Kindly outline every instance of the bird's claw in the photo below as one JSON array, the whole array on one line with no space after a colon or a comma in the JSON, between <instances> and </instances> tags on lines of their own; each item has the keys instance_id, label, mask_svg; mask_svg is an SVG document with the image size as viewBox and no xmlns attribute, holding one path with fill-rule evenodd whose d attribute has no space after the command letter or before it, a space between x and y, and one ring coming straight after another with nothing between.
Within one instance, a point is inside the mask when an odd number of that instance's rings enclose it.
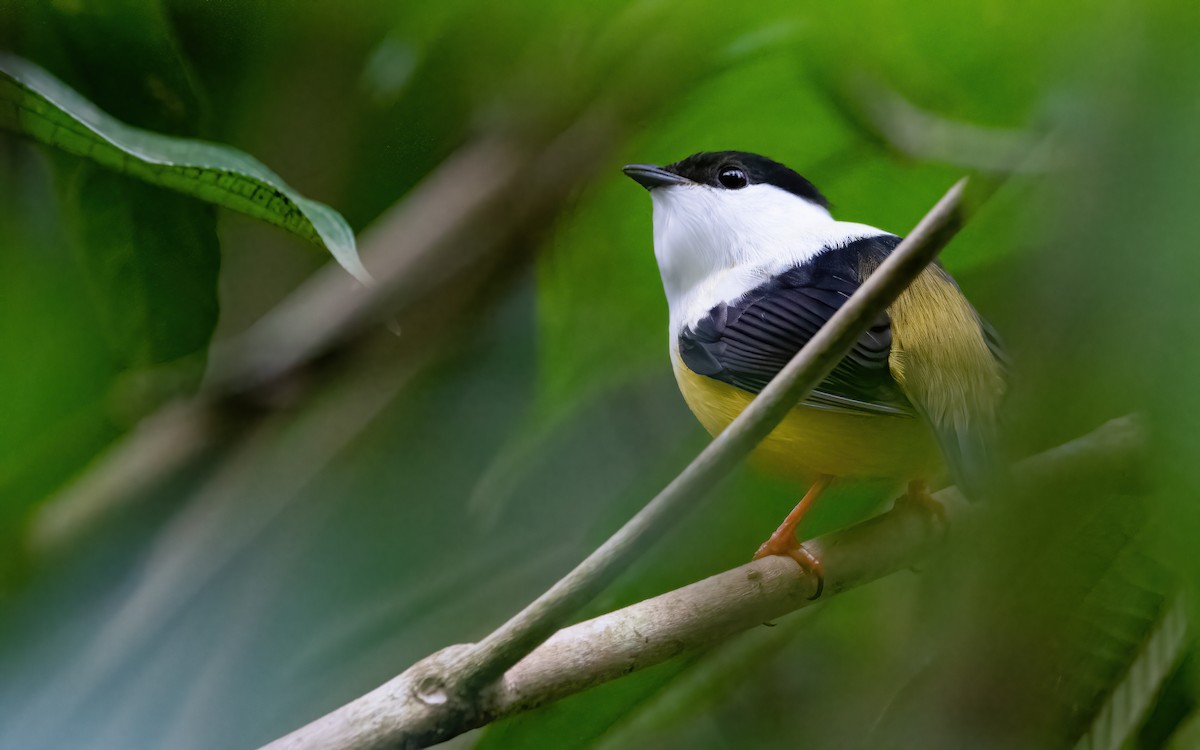
<instances>
[{"instance_id":1,"label":"bird's claw","mask_svg":"<svg viewBox=\"0 0 1200 750\"><path fill-rule=\"evenodd\" d=\"M943 532L948 528L949 524L947 512L945 505L934 497L924 481L915 480L909 483L907 492L894 501L893 510L906 507L911 508L925 517L932 519Z\"/></svg>"},{"instance_id":2,"label":"bird's claw","mask_svg":"<svg viewBox=\"0 0 1200 750\"><path fill-rule=\"evenodd\" d=\"M754 555L753 559L757 560L768 556L777 555L787 556L794 560L806 574L816 577L816 588L814 594L808 599L815 600L821 596L824 586L823 566L820 560L793 537L781 537L774 535L761 545Z\"/></svg>"}]
</instances>

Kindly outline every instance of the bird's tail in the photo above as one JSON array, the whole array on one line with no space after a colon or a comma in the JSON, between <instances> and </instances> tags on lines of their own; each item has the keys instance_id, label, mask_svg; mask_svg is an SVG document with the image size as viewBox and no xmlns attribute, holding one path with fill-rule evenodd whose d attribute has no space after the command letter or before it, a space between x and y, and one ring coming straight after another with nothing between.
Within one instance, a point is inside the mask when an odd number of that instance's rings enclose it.
<instances>
[{"instance_id":1,"label":"bird's tail","mask_svg":"<svg viewBox=\"0 0 1200 750\"><path fill-rule=\"evenodd\" d=\"M989 425L982 428L967 429L947 426L939 428L935 427L935 432L952 479L965 496L971 501L980 501L1004 494L1011 482L1007 464L1000 448L998 430Z\"/></svg>"}]
</instances>

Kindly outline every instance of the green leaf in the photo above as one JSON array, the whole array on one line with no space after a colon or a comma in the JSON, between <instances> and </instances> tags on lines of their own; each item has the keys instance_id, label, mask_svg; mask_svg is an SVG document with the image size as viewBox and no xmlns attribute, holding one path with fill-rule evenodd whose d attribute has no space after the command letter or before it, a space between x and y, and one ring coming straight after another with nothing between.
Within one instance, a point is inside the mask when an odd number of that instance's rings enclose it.
<instances>
[{"instance_id":1,"label":"green leaf","mask_svg":"<svg viewBox=\"0 0 1200 750\"><path fill-rule=\"evenodd\" d=\"M112 118L58 79L33 63L12 55L0 54L0 128L21 133L39 142L157 186L168 188L270 222L306 239L326 246L337 262L363 283L370 283L370 276L358 257L353 232L343 218L330 207L303 197L272 171L248 155L232 148L199 141L170 137L134 128Z\"/></svg>"},{"instance_id":2,"label":"green leaf","mask_svg":"<svg viewBox=\"0 0 1200 750\"><path fill-rule=\"evenodd\" d=\"M5 325L0 326L1 380L5 386L5 418L0 426L0 536L6 553L0 556L0 587L18 581L25 545L18 540L35 505L62 487L141 415L163 402L193 391L203 375L206 351L219 317L217 284L221 255L213 206L103 168L100 164L14 138L0 133L0 195L7 197L0 215L0 237L4 237L0 289ZM201 130L204 106L163 6L142 0L80 0L69 4L24 4L0 24L19 30L13 51L30 57L117 118L167 134L190 137Z\"/></svg>"},{"instance_id":3,"label":"green leaf","mask_svg":"<svg viewBox=\"0 0 1200 750\"><path fill-rule=\"evenodd\" d=\"M71 235L74 252L89 284L105 340L124 367L167 362L206 348L217 319L216 278L219 265L219 246L211 208L95 168L88 163L65 159L56 165L65 223Z\"/></svg>"},{"instance_id":4,"label":"green leaf","mask_svg":"<svg viewBox=\"0 0 1200 750\"><path fill-rule=\"evenodd\" d=\"M1186 611L1181 601L1177 600L1164 611L1154 626L1147 632L1136 657L1130 665L1124 677L1115 685L1084 735L1075 746L1076 750L1119 750L1133 735L1148 714L1163 686L1182 657L1187 641L1188 624Z\"/></svg>"},{"instance_id":5,"label":"green leaf","mask_svg":"<svg viewBox=\"0 0 1200 750\"><path fill-rule=\"evenodd\" d=\"M1186 717L1177 730L1171 736L1166 750L1186 750L1200 746L1200 711L1196 711Z\"/></svg>"}]
</instances>

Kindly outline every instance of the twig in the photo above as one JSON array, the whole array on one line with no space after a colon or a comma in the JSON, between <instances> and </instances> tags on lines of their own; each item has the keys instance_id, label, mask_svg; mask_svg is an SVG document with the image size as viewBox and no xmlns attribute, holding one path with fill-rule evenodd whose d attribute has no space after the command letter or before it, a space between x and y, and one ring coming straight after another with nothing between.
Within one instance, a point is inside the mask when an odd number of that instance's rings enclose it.
<instances>
[{"instance_id":1,"label":"twig","mask_svg":"<svg viewBox=\"0 0 1200 750\"><path fill-rule=\"evenodd\" d=\"M860 73L845 76L819 77L815 80L832 106L860 131L863 136L899 154L924 161L939 161L963 169L1001 175L1045 172L1062 165L1061 144L1034 130L996 127L951 119L920 108L882 81Z\"/></svg>"},{"instance_id":2,"label":"twig","mask_svg":"<svg viewBox=\"0 0 1200 750\"><path fill-rule=\"evenodd\" d=\"M70 549L72 540L77 539L100 519L113 513L137 496L137 491L162 481L179 466L189 464L229 432L227 421L213 411L192 403L170 404L141 422L106 454L81 480L68 485L35 513L29 531L29 543L32 548L44 553Z\"/></svg>"},{"instance_id":3,"label":"twig","mask_svg":"<svg viewBox=\"0 0 1200 750\"><path fill-rule=\"evenodd\" d=\"M268 746L263 750L370 750L427 746L503 717L534 708L675 657L702 650L749 628L811 604L812 582L791 559L773 555L622 609L561 630L515 665L465 713L448 710L454 697L442 690L435 676L458 662L471 646L456 645L433 655L382 686ZM824 598L915 565L945 538L941 528L913 506L902 506L855 526L806 543L823 561L826 582ZM1111 422L1083 437L1021 462L1014 473L1018 491L1057 482L1086 480L1090 486L1111 488L1137 480L1135 468L1142 443L1141 431L1130 418ZM952 522L971 511L954 487L936 493Z\"/></svg>"},{"instance_id":4,"label":"twig","mask_svg":"<svg viewBox=\"0 0 1200 750\"><path fill-rule=\"evenodd\" d=\"M857 88L858 98L867 118L888 143L905 155L917 159L947 163L964 169L1002 173L1015 172L1036 173L1049 171L1055 164L1046 146L1044 135L1022 130L991 127L941 117L918 107L895 91L881 84L874 85L864 80Z\"/></svg>"}]
</instances>

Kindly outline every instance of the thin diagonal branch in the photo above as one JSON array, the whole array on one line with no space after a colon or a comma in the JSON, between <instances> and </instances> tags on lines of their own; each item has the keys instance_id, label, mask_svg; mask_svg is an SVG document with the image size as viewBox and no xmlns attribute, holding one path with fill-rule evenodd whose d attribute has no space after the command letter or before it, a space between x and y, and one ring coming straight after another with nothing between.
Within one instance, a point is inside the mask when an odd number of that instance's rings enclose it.
<instances>
[{"instance_id":1,"label":"thin diagonal branch","mask_svg":"<svg viewBox=\"0 0 1200 750\"><path fill-rule=\"evenodd\" d=\"M442 691L436 677L472 647L455 645L426 659L384 685L264 748L268 750L377 750L428 746L503 717L541 706L663 661L708 648L738 633L812 603L813 583L790 558L771 556L559 631L506 672L499 682L478 696L470 711L456 711L454 696ZM824 599L919 563L944 540L943 529L915 507L904 505L852 527L806 543L823 561L826 580ZM1021 462L1013 473L1017 492L1067 483L1089 489L1133 491L1141 487L1138 467L1142 434L1133 419L1125 418L1112 421L1090 434ZM936 493L953 525L972 512L954 487Z\"/></svg>"}]
</instances>

